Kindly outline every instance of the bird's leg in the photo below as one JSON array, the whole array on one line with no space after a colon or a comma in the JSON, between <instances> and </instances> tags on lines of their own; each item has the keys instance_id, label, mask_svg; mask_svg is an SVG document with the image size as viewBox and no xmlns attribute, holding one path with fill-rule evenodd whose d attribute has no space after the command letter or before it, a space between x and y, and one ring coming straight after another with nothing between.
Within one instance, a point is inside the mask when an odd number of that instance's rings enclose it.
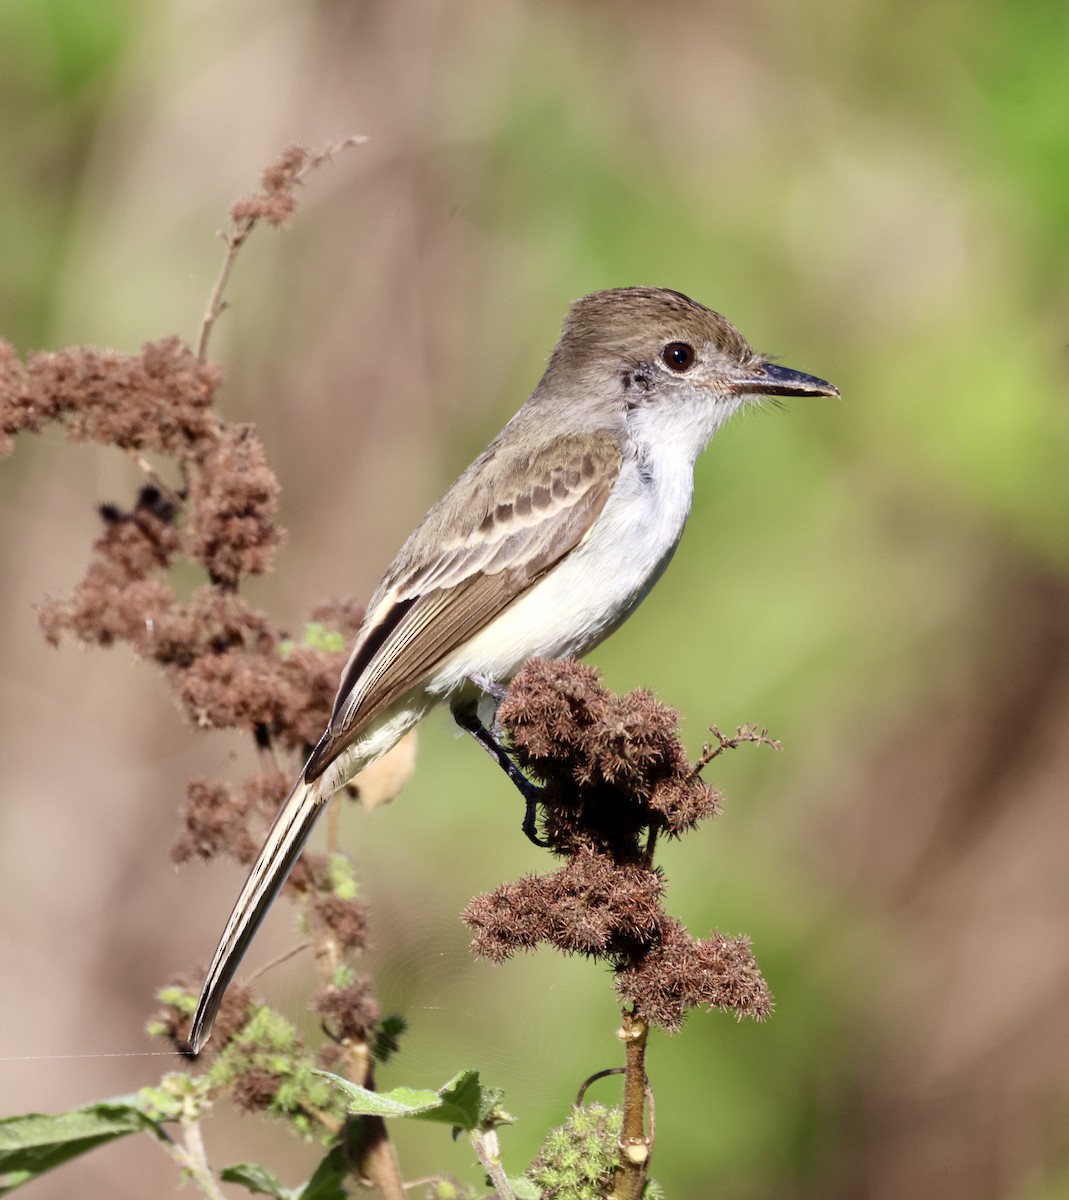
<instances>
[{"instance_id":1,"label":"bird's leg","mask_svg":"<svg viewBox=\"0 0 1069 1200\"><path fill-rule=\"evenodd\" d=\"M458 725L467 732L492 756L524 798L526 806L522 828L524 833L534 844L544 848L549 845L537 835L536 819L537 806L544 790L526 777L491 730L487 729L478 716L476 702L468 700L454 703L451 707L454 718ZM487 681L473 680L482 688ZM504 694L504 690L495 684L494 688ZM486 688L489 694L500 700L493 692Z\"/></svg>"},{"instance_id":2,"label":"bird's leg","mask_svg":"<svg viewBox=\"0 0 1069 1200\"><path fill-rule=\"evenodd\" d=\"M487 676L475 674L468 677L471 683L485 695L490 697L494 702L494 715L488 732L497 742L501 741L504 731L497 717L497 711L507 694L507 687L501 683Z\"/></svg>"}]
</instances>

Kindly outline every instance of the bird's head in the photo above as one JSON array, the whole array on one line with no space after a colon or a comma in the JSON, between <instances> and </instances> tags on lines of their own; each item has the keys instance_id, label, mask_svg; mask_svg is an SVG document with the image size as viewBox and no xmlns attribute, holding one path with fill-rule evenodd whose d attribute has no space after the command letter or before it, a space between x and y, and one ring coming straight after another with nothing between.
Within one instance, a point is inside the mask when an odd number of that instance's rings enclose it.
<instances>
[{"instance_id":1,"label":"bird's head","mask_svg":"<svg viewBox=\"0 0 1069 1200\"><path fill-rule=\"evenodd\" d=\"M708 410L713 429L751 398L802 396L838 396L838 389L823 379L774 363L755 353L741 333L720 314L673 290L630 286L594 293L575 302L566 318L559 343L550 362L547 378L570 379L595 402L622 402L627 409L664 409L682 404Z\"/></svg>"}]
</instances>

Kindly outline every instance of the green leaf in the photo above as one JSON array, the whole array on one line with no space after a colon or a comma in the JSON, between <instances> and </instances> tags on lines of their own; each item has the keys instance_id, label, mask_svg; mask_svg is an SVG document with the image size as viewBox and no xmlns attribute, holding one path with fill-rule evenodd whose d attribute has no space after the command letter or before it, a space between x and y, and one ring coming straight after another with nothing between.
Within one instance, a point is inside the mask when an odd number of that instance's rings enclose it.
<instances>
[{"instance_id":1,"label":"green leaf","mask_svg":"<svg viewBox=\"0 0 1069 1200\"><path fill-rule=\"evenodd\" d=\"M264 1194L272 1197L276 1200L295 1200L297 1194L284 1186L272 1172L259 1164L247 1162L232 1165L221 1170L220 1179L225 1182L240 1184L253 1194Z\"/></svg>"},{"instance_id":2,"label":"green leaf","mask_svg":"<svg viewBox=\"0 0 1069 1200\"><path fill-rule=\"evenodd\" d=\"M299 1194L298 1200L346 1200L347 1195L343 1182L347 1174L346 1160L342 1147L336 1146L326 1155Z\"/></svg>"},{"instance_id":3,"label":"green leaf","mask_svg":"<svg viewBox=\"0 0 1069 1200\"><path fill-rule=\"evenodd\" d=\"M80 1109L58 1115L30 1114L0 1120L0 1195L6 1194L22 1184L78 1156L127 1134L148 1130L159 1132L159 1126L140 1111L131 1097L119 1097L90 1105Z\"/></svg>"},{"instance_id":4,"label":"green leaf","mask_svg":"<svg viewBox=\"0 0 1069 1200\"><path fill-rule=\"evenodd\" d=\"M478 1072L470 1069L459 1073L438 1091L441 1104L436 1108L417 1115L425 1119L443 1122L468 1130L475 1128L480 1122L482 1093Z\"/></svg>"},{"instance_id":5,"label":"green leaf","mask_svg":"<svg viewBox=\"0 0 1069 1200\"><path fill-rule=\"evenodd\" d=\"M282 658L287 658L300 646L329 653L343 653L347 648L346 640L341 633L329 629L320 622L310 622L305 625L300 642L288 638L277 643L276 651Z\"/></svg>"},{"instance_id":6,"label":"green leaf","mask_svg":"<svg viewBox=\"0 0 1069 1200\"><path fill-rule=\"evenodd\" d=\"M232 1165L221 1170L220 1179L225 1182L240 1184L252 1193L269 1195L276 1200L295 1200L296 1193L285 1187L271 1171L256 1163L245 1162Z\"/></svg>"},{"instance_id":7,"label":"green leaf","mask_svg":"<svg viewBox=\"0 0 1069 1200\"><path fill-rule=\"evenodd\" d=\"M516 1200L541 1200L542 1190L530 1179L526 1176L515 1176L508 1179Z\"/></svg>"},{"instance_id":8,"label":"green leaf","mask_svg":"<svg viewBox=\"0 0 1069 1200\"><path fill-rule=\"evenodd\" d=\"M346 1093L349 1098L348 1111L355 1115L374 1115L385 1117L416 1115L439 1106L441 1102L438 1092L400 1087L388 1092L376 1092L362 1087L330 1072L315 1072L334 1084Z\"/></svg>"},{"instance_id":9,"label":"green leaf","mask_svg":"<svg viewBox=\"0 0 1069 1200\"><path fill-rule=\"evenodd\" d=\"M400 1087L387 1092L370 1091L343 1078L327 1072L316 1072L343 1090L349 1098L348 1111L355 1115L375 1115L383 1117L416 1116L470 1129L478 1123L482 1092L476 1071L468 1070L458 1074L438 1091L423 1090Z\"/></svg>"}]
</instances>

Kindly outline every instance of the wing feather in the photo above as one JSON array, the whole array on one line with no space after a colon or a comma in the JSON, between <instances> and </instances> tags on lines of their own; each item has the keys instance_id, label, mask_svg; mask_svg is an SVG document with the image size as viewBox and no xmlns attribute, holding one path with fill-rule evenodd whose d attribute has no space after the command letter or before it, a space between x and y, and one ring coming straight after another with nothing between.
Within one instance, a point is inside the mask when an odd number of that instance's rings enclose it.
<instances>
[{"instance_id":1,"label":"wing feather","mask_svg":"<svg viewBox=\"0 0 1069 1200\"><path fill-rule=\"evenodd\" d=\"M312 782L369 722L423 680L470 637L474 636L581 542L599 516L618 477L622 459L619 442L612 433L561 436L520 462L502 461L500 448L493 448L466 473L430 513L402 551L381 584L343 676L328 731L307 765L305 779ZM444 513L463 514L467 528L443 544L435 527ZM493 471L479 471L480 466L488 466L494 452Z\"/></svg>"}]
</instances>

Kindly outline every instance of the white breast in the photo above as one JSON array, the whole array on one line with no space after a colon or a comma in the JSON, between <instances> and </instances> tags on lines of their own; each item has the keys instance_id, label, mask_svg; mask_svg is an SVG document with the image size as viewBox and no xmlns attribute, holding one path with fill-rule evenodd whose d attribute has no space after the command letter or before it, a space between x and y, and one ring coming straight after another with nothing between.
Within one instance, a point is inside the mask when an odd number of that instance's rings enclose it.
<instances>
[{"instance_id":1,"label":"white breast","mask_svg":"<svg viewBox=\"0 0 1069 1200\"><path fill-rule=\"evenodd\" d=\"M692 501L694 460L707 439L690 426L684 439L660 438L646 440L640 423L634 441L635 454L626 460L609 500L584 541L523 596L446 661L428 682L427 691L438 696L463 686L473 675L506 682L533 656L553 658L585 654L616 629L644 598L666 568L679 541Z\"/></svg>"}]
</instances>

